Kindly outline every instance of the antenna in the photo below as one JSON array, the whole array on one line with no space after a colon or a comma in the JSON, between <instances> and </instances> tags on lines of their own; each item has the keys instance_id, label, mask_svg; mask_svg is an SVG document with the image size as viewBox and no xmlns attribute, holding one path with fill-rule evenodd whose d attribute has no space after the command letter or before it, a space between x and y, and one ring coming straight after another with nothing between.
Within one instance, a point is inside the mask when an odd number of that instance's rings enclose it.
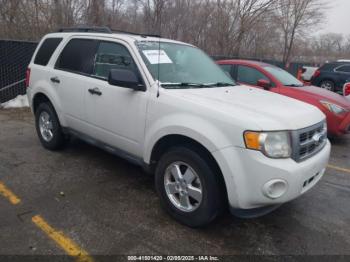
<instances>
[{"instance_id":1,"label":"antenna","mask_svg":"<svg viewBox=\"0 0 350 262\"><path fill-rule=\"evenodd\" d=\"M159 98L160 94L160 61L161 59L160 57L161 53L160 55L161 49L161 33L162 17L162 11L160 11L159 14L159 37L158 54L158 81L157 94L157 98Z\"/></svg>"}]
</instances>

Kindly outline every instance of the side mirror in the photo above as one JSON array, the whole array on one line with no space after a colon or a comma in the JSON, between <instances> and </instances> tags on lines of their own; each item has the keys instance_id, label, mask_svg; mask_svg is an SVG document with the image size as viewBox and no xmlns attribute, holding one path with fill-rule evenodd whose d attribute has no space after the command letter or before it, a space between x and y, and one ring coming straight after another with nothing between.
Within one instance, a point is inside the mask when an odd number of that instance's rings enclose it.
<instances>
[{"instance_id":1,"label":"side mirror","mask_svg":"<svg viewBox=\"0 0 350 262\"><path fill-rule=\"evenodd\" d=\"M123 87L132 89L136 91L144 91L146 90L144 85L140 83L140 82L138 78L134 72L130 70L120 69L111 69L109 75L108 79L108 83L111 85Z\"/></svg>"},{"instance_id":2,"label":"side mirror","mask_svg":"<svg viewBox=\"0 0 350 262\"><path fill-rule=\"evenodd\" d=\"M261 79L257 81L257 86L261 87L265 90L269 90L271 87L272 86L270 81L263 79Z\"/></svg>"}]
</instances>

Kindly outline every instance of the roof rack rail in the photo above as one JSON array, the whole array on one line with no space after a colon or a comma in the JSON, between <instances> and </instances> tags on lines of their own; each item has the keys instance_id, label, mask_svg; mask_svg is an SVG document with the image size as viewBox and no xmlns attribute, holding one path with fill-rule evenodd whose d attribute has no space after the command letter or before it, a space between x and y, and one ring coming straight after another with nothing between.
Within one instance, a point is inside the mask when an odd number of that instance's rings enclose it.
<instances>
[{"instance_id":1,"label":"roof rack rail","mask_svg":"<svg viewBox=\"0 0 350 262\"><path fill-rule=\"evenodd\" d=\"M71 27L61 28L57 31L60 32L89 32L100 33L104 33L111 34L112 32L110 28L106 27L102 27L86 26L79 26L75 27Z\"/></svg>"},{"instance_id":2,"label":"roof rack rail","mask_svg":"<svg viewBox=\"0 0 350 262\"><path fill-rule=\"evenodd\" d=\"M120 30L115 29L111 29L108 27L85 26L84 26L78 26L74 27L59 28L58 32L84 32L86 33L88 32L99 33L105 33L109 34L116 33L126 34L144 37L155 37L160 38L161 36L156 34L138 33Z\"/></svg>"},{"instance_id":3,"label":"roof rack rail","mask_svg":"<svg viewBox=\"0 0 350 262\"><path fill-rule=\"evenodd\" d=\"M126 31L115 29L111 29L112 33L116 33L127 34L138 36L145 37L155 37L160 38L161 36L157 34L140 33L138 33Z\"/></svg>"}]
</instances>

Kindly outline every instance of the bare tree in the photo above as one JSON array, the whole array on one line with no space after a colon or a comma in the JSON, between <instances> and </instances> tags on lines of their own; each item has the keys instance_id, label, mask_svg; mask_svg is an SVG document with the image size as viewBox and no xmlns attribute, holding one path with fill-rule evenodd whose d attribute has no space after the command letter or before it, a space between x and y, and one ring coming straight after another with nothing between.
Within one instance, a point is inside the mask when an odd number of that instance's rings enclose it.
<instances>
[{"instance_id":1,"label":"bare tree","mask_svg":"<svg viewBox=\"0 0 350 262\"><path fill-rule=\"evenodd\" d=\"M211 55L218 55L229 57L271 58L277 60L282 60L286 63L291 60L302 59L314 61L345 57L350 58L350 36L345 37L334 34L329 34L318 37L304 37L321 21L323 10L322 5L324 0L0 0L0 38L30 40L38 41L43 35L60 27L85 24L99 26L106 25L112 28L127 31L158 34L170 38L191 43L203 49Z\"/></svg>"},{"instance_id":2,"label":"bare tree","mask_svg":"<svg viewBox=\"0 0 350 262\"><path fill-rule=\"evenodd\" d=\"M286 64L290 61L296 37L302 35L306 31L311 32L312 28L320 23L323 16L323 12L324 4L321 0L276 0L276 10L275 15L277 23L281 30L281 34L283 46L283 56L282 61Z\"/></svg>"},{"instance_id":3,"label":"bare tree","mask_svg":"<svg viewBox=\"0 0 350 262\"><path fill-rule=\"evenodd\" d=\"M105 0L89 0L88 3L88 9L87 13L88 17L87 19L88 23L92 25L96 25L101 26L105 24L105 15L104 17L105 9L105 4L106 4Z\"/></svg>"}]
</instances>

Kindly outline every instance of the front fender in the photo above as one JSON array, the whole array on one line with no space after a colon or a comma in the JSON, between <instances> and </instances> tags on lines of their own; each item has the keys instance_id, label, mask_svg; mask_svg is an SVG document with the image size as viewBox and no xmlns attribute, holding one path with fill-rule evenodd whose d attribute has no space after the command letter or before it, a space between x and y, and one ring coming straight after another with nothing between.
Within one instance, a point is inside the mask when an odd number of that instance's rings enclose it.
<instances>
[{"instance_id":1,"label":"front fender","mask_svg":"<svg viewBox=\"0 0 350 262\"><path fill-rule=\"evenodd\" d=\"M143 154L145 163L150 164L152 152L154 147L159 140L169 135L181 135L192 139L196 141L206 148L210 153L231 145L230 139L216 126L203 118L197 116L178 113L174 114L165 116L155 121L149 121L152 123L147 128L144 145L144 154Z\"/></svg>"}]
</instances>

